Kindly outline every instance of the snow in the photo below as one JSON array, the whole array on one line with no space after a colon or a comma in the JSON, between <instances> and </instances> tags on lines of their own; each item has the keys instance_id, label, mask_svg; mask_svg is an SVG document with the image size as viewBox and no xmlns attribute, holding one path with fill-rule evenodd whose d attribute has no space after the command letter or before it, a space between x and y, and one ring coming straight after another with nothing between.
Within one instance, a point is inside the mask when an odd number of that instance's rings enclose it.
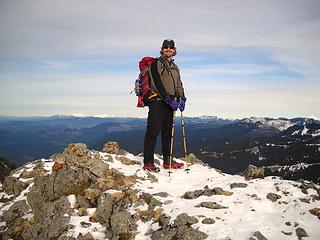
<instances>
[{"instance_id":1,"label":"snow","mask_svg":"<svg viewBox=\"0 0 320 240\"><path fill-rule=\"evenodd\" d=\"M251 123L255 123L259 122L265 126L266 126L278 129L278 130L283 131L294 125L290 120L280 119L259 118L255 117L250 117L252 118L247 118L242 120L245 122Z\"/></svg>"},{"instance_id":2,"label":"snow","mask_svg":"<svg viewBox=\"0 0 320 240\"><path fill-rule=\"evenodd\" d=\"M69 201L71 208L75 208L76 200L76 196L73 194L72 194L67 197Z\"/></svg>"},{"instance_id":3,"label":"snow","mask_svg":"<svg viewBox=\"0 0 320 240\"><path fill-rule=\"evenodd\" d=\"M301 135L307 135L308 130L304 124L304 128L301 132Z\"/></svg>"},{"instance_id":4,"label":"snow","mask_svg":"<svg viewBox=\"0 0 320 240\"><path fill-rule=\"evenodd\" d=\"M198 164L191 165L189 173L182 169L173 169L171 175L161 167L160 173L149 173L142 170L142 165L125 165L116 159L116 155L112 155L113 162L107 161L107 154L101 152L100 155L102 160L109 164L109 168L114 168L129 176L134 175L138 176L137 182L132 188L142 192L153 194L161 192L168 192L168 197L153 196L162 203L171 199L172 203L162 204L163 212L171 217L171 223L181 212L197 218L199 222L191 226L209 235L207 239L216 240L228 239L239 240L248 239L258 230L268 239L275 239L279 240L296 239L295 232L295 223L307 231L309 240L320 240L319 219L315 216L310 214L308 210L319 207L319 201L301 202L300 198L312 199L312 195L318 195L315 190L308 189L308 193L304 194L298 187L301 183L281 179L277 177L269 177L247 181L241 176L221 173L210 167ZM89 231L95 240L105 239L105 227L98 223L88 221L90 216L94 216L97 208L87 208L87 216L76 216L77 210L70 217L70 225L74 226L66 235L76 237L81 233L85 235ZM229 196L222 195L202 196L195 199L185 199L181 197L185 192L203 189L207 188L221 187L224 191L234 192ZM160 228L158 223L139 221L137 234L135 239L144 240L150 239L150 235L144 235L151 229L156 230ZM32 184L8 205L0 205L0 216L16 201L25 199L33 184ZM215 210L196 206L205 201L215 202L228 208ZM269 193L276 193L282 197L276 202L272 202L265 197ZM50 174L53 163L52 160L41 159ZM142 157L127 153L125 157L142 163ZM230 188L231 183L245 183L249 185L245 188ZM68 195L70 204L74 209L76 201L76 195ZM202 221L206 216L215 220L215 224L203 224ZM137 209L146 211L147 205L128 209L133 215ZM147 174L153 174L158 181L152 183ZM291 236L284 235L281 231L288 231L293 232ZM1 190L0 197L8 197ZM31 169L33 165L28 165L23 168ZM156 159L162 163L162 159L155 155ZM23 169L14 175L19 177ZM32 214L28 213L25 217L31 218ZM287 226L285 222L290 222L292 226ZM118 191L112 190L107 190L111 193ZM3 221L0 225L6 225ZM307 166L298 165L302 168ZM89 225L84 227L84 223ZM181 161L179 158L174 160Z\"/></svg>"}]
</instances>

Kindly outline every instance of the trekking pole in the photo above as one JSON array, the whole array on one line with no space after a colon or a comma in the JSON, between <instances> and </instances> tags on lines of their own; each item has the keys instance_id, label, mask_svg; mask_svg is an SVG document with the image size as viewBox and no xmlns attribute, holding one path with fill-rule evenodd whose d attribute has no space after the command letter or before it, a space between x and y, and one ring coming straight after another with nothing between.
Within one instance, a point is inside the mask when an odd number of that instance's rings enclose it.
<instances>
[{"instance_id":1,"label":"trekking pole","mask_svg":"<svg viewBox=\"0 0 320 240\"><path fill-rule=\"evenodd\" d=\"M171 134L171 138L170 153L169 169L169 177L171 172L172 173L171 171L172 167L173 154L173 150L174 134L174 123L176 112L175 110L173 113L172 131Z\"/></svg>"},{"instance_id":2,"label":"trekking pole","mask_svg":"<svg viewBox=\"0 0 320 240\"><path fill-rule=\"evenodd\" d=\"M188 173L189 173L188 162L187 150L186 141L185 131L184 124L184 120L183 113L181 110L181 120L182 132L184 147L184 151L186 162L186 167L185 171Z\"/></svg>"}]
</instances>

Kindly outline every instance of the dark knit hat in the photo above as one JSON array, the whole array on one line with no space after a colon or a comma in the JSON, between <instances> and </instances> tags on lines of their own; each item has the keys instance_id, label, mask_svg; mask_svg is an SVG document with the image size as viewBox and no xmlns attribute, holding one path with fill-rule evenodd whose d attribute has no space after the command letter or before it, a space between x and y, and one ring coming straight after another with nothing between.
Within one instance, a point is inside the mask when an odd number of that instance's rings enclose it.
<instances>
[{"instance_id":1,"label":"dark knit hat","mask_svg":"<svg viewBox=\"0 0 320 240\"><path fill-rule=\"evenodd\" d=\"M170 39L165 39L163 42L162 47L169 46L175 47L175 43L174 40Z\"/></svg>"}]
</instances>

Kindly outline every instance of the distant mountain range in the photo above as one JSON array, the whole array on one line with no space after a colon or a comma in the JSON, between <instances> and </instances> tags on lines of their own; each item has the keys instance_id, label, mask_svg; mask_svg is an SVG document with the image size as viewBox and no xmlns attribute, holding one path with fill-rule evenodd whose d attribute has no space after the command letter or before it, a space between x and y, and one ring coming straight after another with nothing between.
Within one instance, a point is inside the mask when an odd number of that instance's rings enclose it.
<instances>
[{"instance_id":1,"label":"distant mountain range","mask_svg":"<svg viewBox=\"0 0 320 240\"><path fill-rule=\"evenodd\" d=\"M291 119L281 118L277 119L267 118L249 118L232 120L209 116L185 117L185 125L187 138L188 152L192 152L210 165L223 171L232 174L242 172L250 163L259 166L265 166L267 174L282 176L287 179L295 179L302 178L319 182L320 172L320 121L308 118L295 118ZM48 157L57 152L61 152L69 142L82 142L87 144L89 148L101 150L104 143L110 140L118 141L123 148L135 154L143 153L143 140L145 131L146 119L140 118L107 118L64 116L53 116L51 117L16 118L6 117L0 117L0 155L19 165L38 158ZM176 118L176 124L174 154L178 157L183 156L183 147L180 118ZM157 146L157 152L161 147Z\"/></svg>"}]
</instances>

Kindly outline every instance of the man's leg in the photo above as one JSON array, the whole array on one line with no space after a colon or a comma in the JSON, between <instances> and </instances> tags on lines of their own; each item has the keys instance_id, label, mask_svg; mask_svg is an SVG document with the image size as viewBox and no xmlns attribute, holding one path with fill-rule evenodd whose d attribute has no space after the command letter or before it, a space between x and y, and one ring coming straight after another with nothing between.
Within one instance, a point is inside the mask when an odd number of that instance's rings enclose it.
<instances>
[{"instance_id":1,"label":"man's leg","mask_svg":"<svg viewBox=\"0 0 320 240\"><path fill-rule=\"evenodd\" d=\"M162 147L162 151L164 162L169 163L170 154L171 140L172 131L173 115L173 110L168 106L169 107L167 110L166 115L161 127L161 133Z\"/></svg>"},{"instance_id":2,"label":"man's leg","mask_svg":"<svg viewBox=\"0 0 320 240\"><path fill-rule=\"evenodd\" d=\"M146 132L144 140L144 165L153 165L154 163L154 152L156 144L157 138L160 132L162 123L164 119L164 115L163 110L164 112L163 104L165 104L161 101L155 100L150 103L148 115Z\"/></svg>"}]
</instances>

